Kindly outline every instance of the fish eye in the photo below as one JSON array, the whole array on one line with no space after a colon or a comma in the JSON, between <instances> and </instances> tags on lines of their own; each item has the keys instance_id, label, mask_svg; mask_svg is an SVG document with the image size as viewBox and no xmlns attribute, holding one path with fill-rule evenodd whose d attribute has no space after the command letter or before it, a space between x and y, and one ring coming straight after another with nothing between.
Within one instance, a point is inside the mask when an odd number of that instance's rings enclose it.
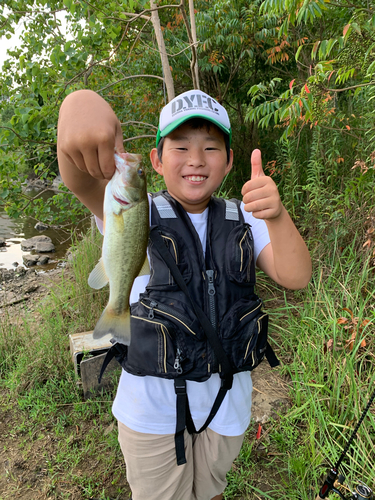
<instances>
[{"instance_id":1,"label":"fish eye","mask_svg":"<svg viewBox=\"0 0 375 500\"><path fill-rule=\"evenodd\" d=\"M139 168L137 172L139 176L142 176L144 172L142 168Z\"/></svg>"}]
</instances>

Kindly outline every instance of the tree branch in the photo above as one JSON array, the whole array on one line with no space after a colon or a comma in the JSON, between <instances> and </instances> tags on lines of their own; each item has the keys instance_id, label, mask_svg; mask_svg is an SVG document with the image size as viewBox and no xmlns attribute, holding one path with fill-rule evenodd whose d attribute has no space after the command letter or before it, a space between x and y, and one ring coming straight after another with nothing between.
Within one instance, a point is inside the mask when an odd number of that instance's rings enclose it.
<instances>
[{"instance_id":1,"label":"tree branch","mask_svg":"<svg viewBox=\"0 0 375 500\"><path fill-rule=\"evenodd\" d=\"M236 74L243 56L244 52L242 52L239 57L236 65L233 71L231 70L226 87L222 96L222 101L223 101L227 92L229 88L229 86L235 74Z\"/></svg>"},{"instance_id":2,"label":"tree branch","mask_svg":"<svg viewBox=\"0 0 375 500\"><path fill-rule=\"evenodd\" d=\"M155 140L156 135L139 135L141 136L137 136L129 138L123 140L123 142L129 142L133 140L144 138L154 138Z\"/></svg>"},{"instance_id":3,"label":"tree branch","mask_svg":"<svg viewBox=\"0 0 375 500\"><path fill-rule=\"evenodd\" d=\"M161 77L156 75L146 75L140 74L142 75L133 75L126 77L123 78L100 89L96 92L101 92L123 81L128 79L137 78L155 78L163 81L165 80Z\"/></svg>"},{"instance_id":4,"label":"tree branch","mask_svg":"<svg viewBox=\"0 0 375 500\"><path fill-rule=\"evenodd\" d=\"M371 81L371 82L356 85L342 89L333 89L325 88L326 91L333 92L343 92L349 90L356 89L354 88L366 87L371 85L375 85L375 81Z\"/></svg>"},{"instance_id":5,"label":"tree branch","mask_svg":"<svg viewBox=\"0 0 375 500\"><path fill-rule=\"evenodd\" d=\"M368 12L369 14L373 14L374 12L375 11L365 7L359 8L359 7L348 0L346 0L346 4L339 4L331 2L330 1L329 6L332 6L342 8L353 8L364 11L364 12Z\"/></svg>"},{"instance_id":6,"label":"tree branch","mask_svg":"<svg viewBox=\"0 0 375 500\"><path fill-rule=\"evenodd\" d=\"M24 138L18 134L15 130L10 127L4 126L0 126L0 129L5 129L9 130L13 133L23 142L30 142L38 144L42 144L50 146L55 146L56 144L43 141L37 141L32 139L26 138Z\"/></svg>"},{"instance_id":7,"label":"tree branch","mask_svg":"<svg viewBox=\"0 0 375 500\"><path fill-rule=\"evenodd\" d=\"M129 60L132 52L137 42L140 38L142 32L149 22L150 22L151 18L148 18L147 20L139 31L135 40L132 46L129 51L129 53L126 59L123 64L120 65L120 67L128 63Z\"/></svg>"},{"instance_id":8,"label":"tree branch","mask_svg":"<svg viewBox=\"0 0 375 500\"><path fill-rule=\"evenodd\" d=\"M120 124L122 125L120 126L125 126L129 124L136 124L145 125L146 127L150 127L155 129L158 130L158 127L154 125L145 122L139 121L128 121Z\"/></svg>"},{"instance_id":9,"label":"tree branch","mask_svg":"<svg viewBox=\"0 0 375 500\"><path fill-rule=\"evenodd\" d=\"M181 0L180 8L186 29L190 45L192 49L192 56L190 64L191 73L193 84L194 89L199 89L199 82L197 76L196 66L197 62L197 56L196 49L194 41L189 24L186 12L185 5L185 0Z\"/></svg>"},{"instance_id":10,"label":"tree branch","mask_svg":"<svg viewBox=\"0 0 375 500\"><path fill-rule=\"evenodd\" d=\"M339 131L351 136L355 138L360 141L362 138L356 135L351 133L348 131L344 129L338 128L329 127L322 125L318 125L322 128L330 130Z\"/></svg>"},{"instance_id":11,"label":"tree branch","mask_svg":"<svg viewBox=\"0 0 375 500\"><path fill-rule=\"evenodd\" d=\"M200 41L196 41L198 42L194 43L191 45L189 45L177 53L173 54L167 53L166 51L167 56L173 58L179 55L185 51L190 49L192 46L192 45L199 45L200 43ZM159 50L149 46L147 43L142 40L141 40L144 45L150 50L157 52L159 52Z\"/></svg>"}]
</instances>

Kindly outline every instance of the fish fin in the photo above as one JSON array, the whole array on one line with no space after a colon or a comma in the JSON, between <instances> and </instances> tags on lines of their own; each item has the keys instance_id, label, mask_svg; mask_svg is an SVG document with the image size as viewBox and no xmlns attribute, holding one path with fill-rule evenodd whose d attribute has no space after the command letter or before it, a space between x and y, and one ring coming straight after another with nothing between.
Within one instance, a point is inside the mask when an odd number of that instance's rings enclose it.
<instances>
[{"instance_id":1,"label":"fish fin","mask_svg":"<svg viewBox=\"0 0 375 500\"><path fill-rule=\"evenodd\" d=\"M100 259L95 267L91 272L89 276L88 281L89 286L95 289L100 289L104 287L109 281L109 280L106 274L102 258L100 258Z\"/></svg>"},{"instance_id":2,"label":"fish fin","mask_svg":"<svg viewBox=\"0 0 375 500\"><path fill-rule=\"evenodd\" d=\"M126 345L130 344L131 335L130 328L130 311L128 310L120 315L114 314L108 306L107 306L103 312L98 322L95 327L93 334L93 338L97 339L101 338L110 332L112 334L114 339L119 342Z\"/></svg>"},{"instance_id":3,"label":"fish fin","mask_svg":"<svg viewBox=\"0 0 375 500\"><path fill-rule=\"evenodd\" d=\"M150 267L147 255L146 253L146 257L142 267L138 275L138 276L149 275L151 274Z\"/></svg>"}]
</instances>

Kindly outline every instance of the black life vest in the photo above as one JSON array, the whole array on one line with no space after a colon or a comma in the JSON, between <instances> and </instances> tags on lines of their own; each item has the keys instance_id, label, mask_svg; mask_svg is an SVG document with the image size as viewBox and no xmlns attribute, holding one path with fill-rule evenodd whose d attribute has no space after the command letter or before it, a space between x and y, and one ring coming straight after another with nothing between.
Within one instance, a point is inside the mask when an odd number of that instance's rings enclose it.
<instances>
[{"instance_id":1,"label":"black life vest","mask_svg":"<svg viewBox=\"0 0 375 500\"><path fill-rule=\"evenodd\" d=\"M244 222L239 200L225 200L212 197L209 204L206 249L204 256L200 239L189 217L181 205L165 191L154 194L151 209L151 219L149 249L151 276L145 292L141 294L137 303L131 304L131 344L127 347L117 343L111 349L103 366L102 373L113 355L127 372L140 376L150 375L174 380L177 399L176 451L178 464L185 463L183 444L183 431L187 425L189 432L200 432L206 428L216 413L232 383L233 374L254 369L266 355L271 365L276 366L278 361L267 341L268 315L262 311L262 302L254 292L255 280L254 244L250 225ZM220 373L222 386L209 417L203 427L197 431L191 419L186 393L186 380L202 382L208 379L212 373ZM158 250L155 232L160 236L183 280L181 286L176 283L176 279ZM214 340L209 340L205 329L191 304L191 298L204 313L213 329ZM225 370L217 354L223 348L226 357ZM180 287L188 287L185 293Z\"/></svg>"}]
</instances>

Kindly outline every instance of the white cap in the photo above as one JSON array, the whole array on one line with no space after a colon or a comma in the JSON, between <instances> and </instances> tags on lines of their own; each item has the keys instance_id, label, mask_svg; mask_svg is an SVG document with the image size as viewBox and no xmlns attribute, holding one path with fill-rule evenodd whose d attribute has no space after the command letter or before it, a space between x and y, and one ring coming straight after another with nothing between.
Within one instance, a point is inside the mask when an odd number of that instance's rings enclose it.
<instances>
[{"instance_id":1,"label":"white cap","mask_svg":"<svg viewBox=\"0 0 375 500\"><path fill-rule=\"evenodd\" d=\"M231 126L227 111L216 100L200 90L190 90L176 97L165 106L160 113L159 126L157 134L156 144L157 146L161 138L166 136L186 121L195 118L202 118L212 122L231 138Z\"/></svg>"}]
</instances>

